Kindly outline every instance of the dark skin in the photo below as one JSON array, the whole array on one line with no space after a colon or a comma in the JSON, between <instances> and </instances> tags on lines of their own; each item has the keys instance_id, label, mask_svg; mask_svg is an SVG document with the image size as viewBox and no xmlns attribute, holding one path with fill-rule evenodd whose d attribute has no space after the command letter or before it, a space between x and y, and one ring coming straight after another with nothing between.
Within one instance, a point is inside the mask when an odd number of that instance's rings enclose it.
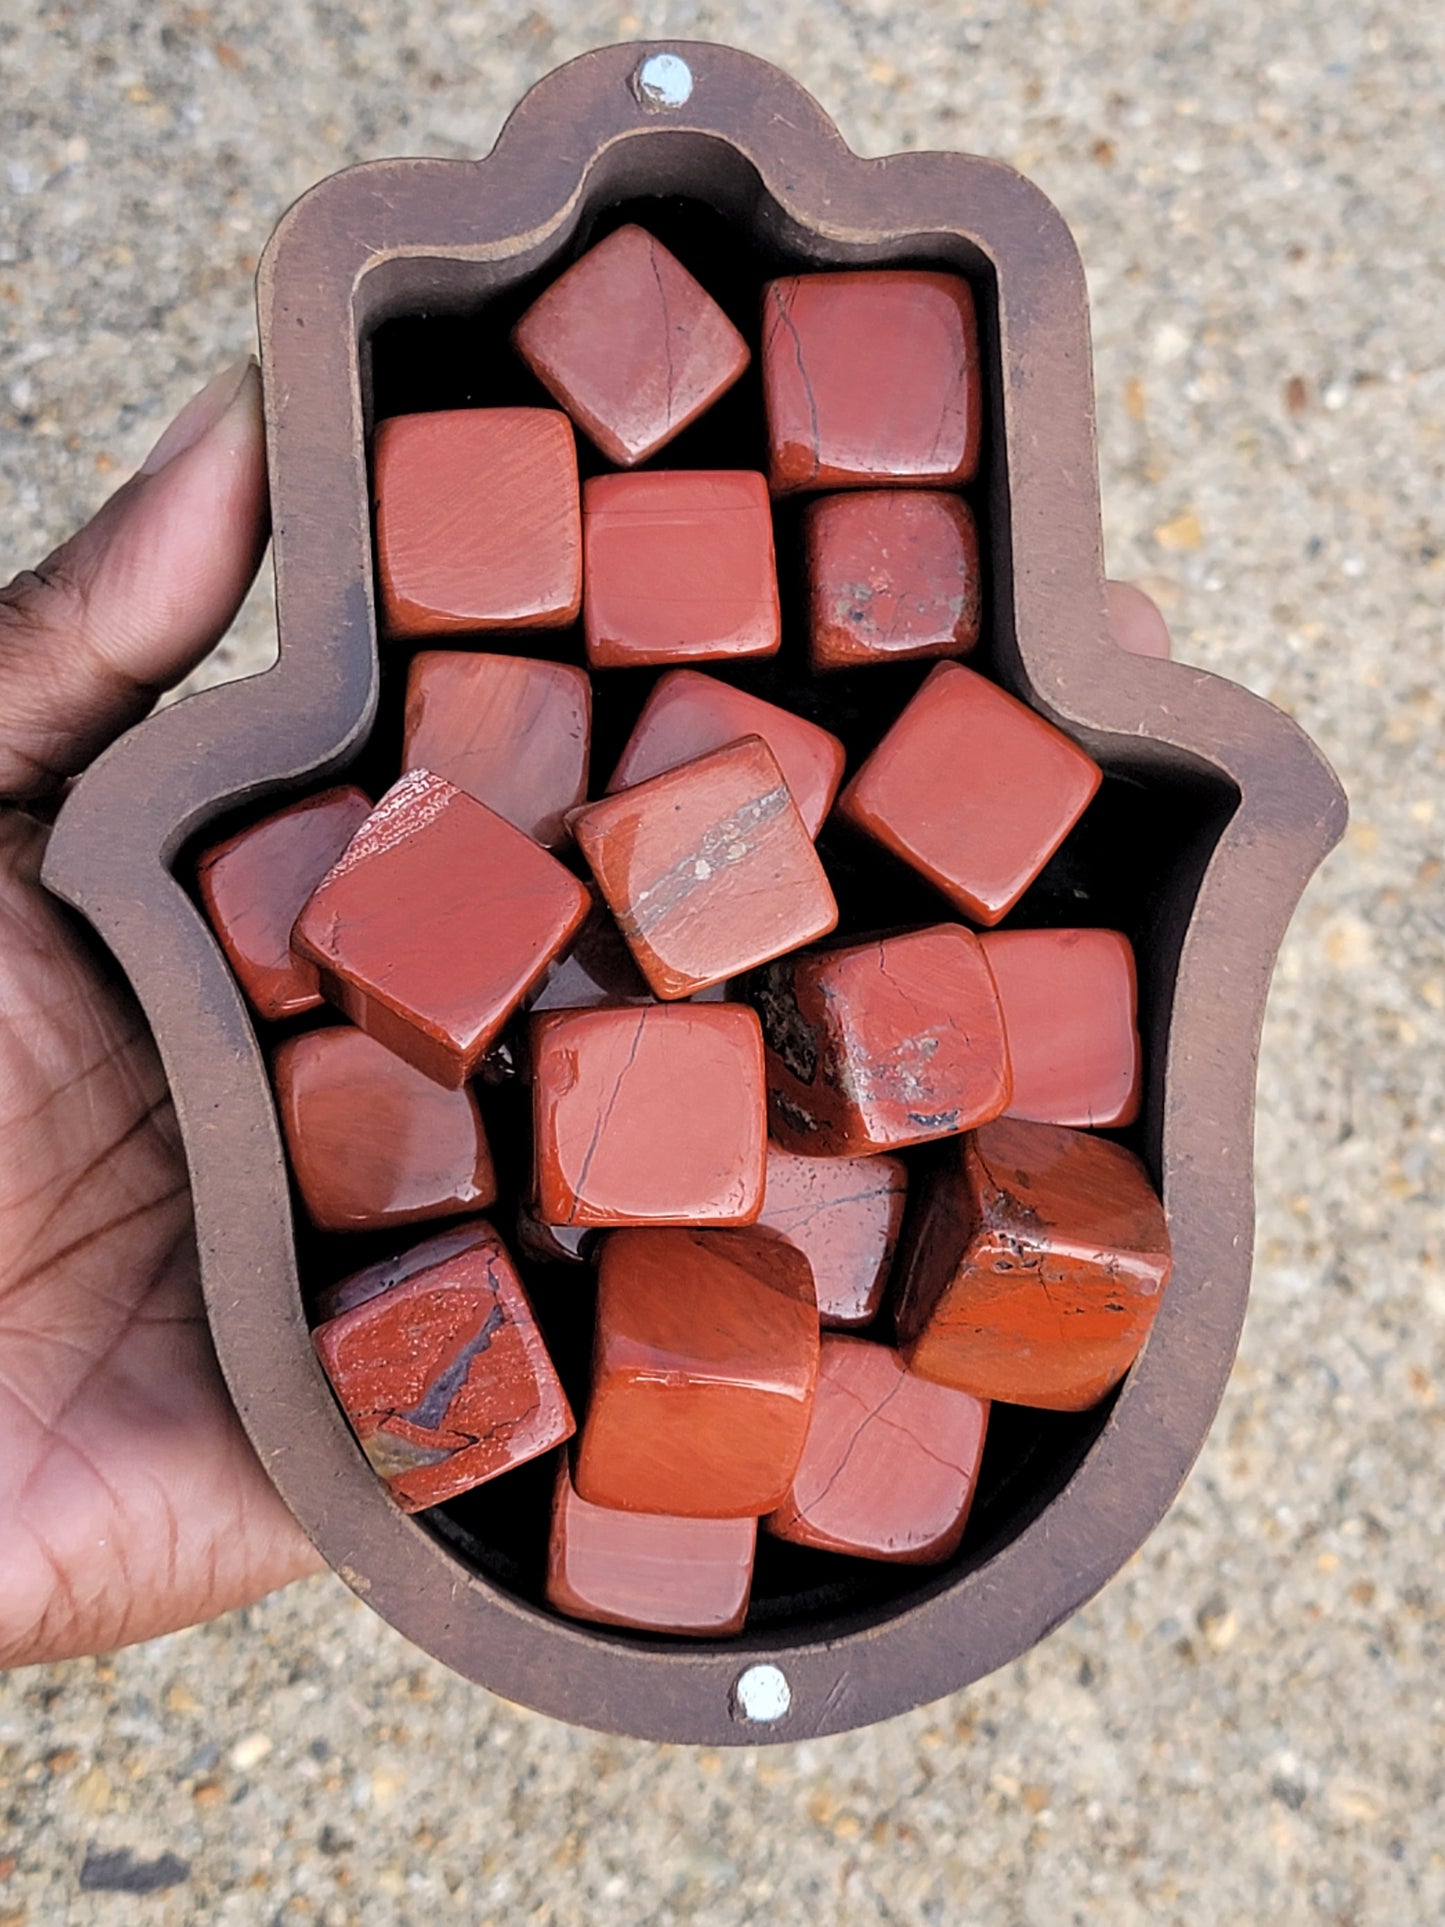
<instances>
[{"instance_id":1,"label":"dark skin","mask_svg":"<svg viewBox=\"0 0 1445 1927\"><path fill-rule=\"evenodd\" d=\"M268 524L259 381L252 367L221 375L181 413L136 476L63 548L0 592L0 1468L0 1667L65 1659L143 1640L244 1605L322 1565L269 1483L235 1417L217 1367L204 1318L185 1165L163 1072L136 1003L80 927L38 883L47 830L31 806L54 795L204 656L232 622L264 550ZM1139 592L1111 585L1111 618L1120 644L1149 650L1163 635L1159 613Z\"/></svg>"}]
</instances>

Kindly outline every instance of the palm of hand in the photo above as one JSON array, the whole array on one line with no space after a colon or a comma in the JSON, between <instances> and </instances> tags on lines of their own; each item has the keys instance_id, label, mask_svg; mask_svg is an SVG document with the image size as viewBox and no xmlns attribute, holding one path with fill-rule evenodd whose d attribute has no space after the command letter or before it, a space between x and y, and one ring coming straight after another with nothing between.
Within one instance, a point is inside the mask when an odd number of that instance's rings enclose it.
<instances>
[{"instance_id":1,"label":"palm of hand","mask_svg":"<svg viewBox=\"0 0 1445 1927\"><path fill-rule=\"evenodd\" d=\"M0 816L0 1124L0 1543L7 1549L0 1584L0 1664L104 1649L213 1615L293 1577L302 1564L295 1533L239 1429L211 1352L201 1302L186 1172L162 1070L140 1013L123 988L111 982L37 879L45 832L25 816Z\"/></svg>"}]
</instances>

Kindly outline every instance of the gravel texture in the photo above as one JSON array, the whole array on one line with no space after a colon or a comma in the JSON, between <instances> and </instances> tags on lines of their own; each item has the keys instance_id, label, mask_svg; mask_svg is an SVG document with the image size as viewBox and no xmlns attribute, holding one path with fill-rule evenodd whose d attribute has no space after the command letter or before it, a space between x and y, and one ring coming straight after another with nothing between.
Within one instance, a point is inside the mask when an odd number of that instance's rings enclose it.
<instances>
[{"instance_id":1,"label":"gravel texture","mask_svg":"<svg viewBox=\"0 0 1445 1927\"><path fill-rule=\"evenodd\" d=\"M1169 1520L1106 1593L1034 1654L975 1689L866 1734L725 1756L598 1739L510 1708L444 1674L326 1579L189 1635L0 1681L0 1927L142 1922L805 1922L1416 1923L1445 1916L1439 1469L1445 1414L1441 877L1445 366L1442 362L1445 14L1421 1L1244 7L1220 1L809 0L515 11L465 0L220 0L214 5L16 2L0 23L7 133L0 161L0 513L13 569L33 561L131 468L183 398L252 340L251 270L282 207L327 171L377 154L483 152L524 85L561 59L605 40L669 33L735 41L792 69L868 155L906 146L974 147L1026 169L1060 205L1080 240L1092 287L1109 563L1160 597L1186 657L1247 683L1294 713L1331 754L1353 798L1353 828L1308 895L1281 962L1260 1071L1258 1273L1240 1360L1211 1441ZM204 676L255 668L272 646L264 588Z\"/></svg>"}]
</instances>

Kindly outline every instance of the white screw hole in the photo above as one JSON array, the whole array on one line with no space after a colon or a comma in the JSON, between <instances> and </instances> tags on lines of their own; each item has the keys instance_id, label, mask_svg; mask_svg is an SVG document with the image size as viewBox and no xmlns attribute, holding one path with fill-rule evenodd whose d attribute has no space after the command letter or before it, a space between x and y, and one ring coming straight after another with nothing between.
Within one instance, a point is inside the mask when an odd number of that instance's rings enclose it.
<instances>
[{"instance_id":1,"label":"white screw hole","mask_svg":"<svg viewBox=\"0 0 1445 1927\"><path fill-rule=\"evenodd\" d=\"M634 90L644 106L654 109L676 109L685 104L693 91L693 76L690 67L681 57L670 53L650 54L639 66L633 78Z\"/></svg>"},{"instance_id":2,"label":"white screw hole","mask_svg":"<svg viewBox=\"0 0 1445 1927\"><path fill-rule=\"evenodd\" d=\"M736 1720L752 1724L772 1724L783 1718L790 1710L792 1695L787 1678L779 1668L769 1663L748 1667L734 1682L731 1698L731 1711Z\"/></svg>"}]
</instances>

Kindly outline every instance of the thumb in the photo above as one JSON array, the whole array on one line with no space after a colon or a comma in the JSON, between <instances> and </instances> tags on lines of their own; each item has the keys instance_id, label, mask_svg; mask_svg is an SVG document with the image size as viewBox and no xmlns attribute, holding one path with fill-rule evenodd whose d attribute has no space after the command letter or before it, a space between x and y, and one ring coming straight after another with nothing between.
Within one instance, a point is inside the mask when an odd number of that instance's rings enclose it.
<instances>
[{"instance_id":1,"label":"thumb","mask_svg":"<svg viewBox=\"0 0 1445 1927\"><path fill-rule=\"evenodd\" d=\"M137 472L86 525L33 571L26 571L0 592L0 798L27 799L55 789L150 708L159 693L181 679L221 637L233 619L258 566L269 530L259 372L250 358L219 375L180 412Z\"/></svg>"}]
</instances>

